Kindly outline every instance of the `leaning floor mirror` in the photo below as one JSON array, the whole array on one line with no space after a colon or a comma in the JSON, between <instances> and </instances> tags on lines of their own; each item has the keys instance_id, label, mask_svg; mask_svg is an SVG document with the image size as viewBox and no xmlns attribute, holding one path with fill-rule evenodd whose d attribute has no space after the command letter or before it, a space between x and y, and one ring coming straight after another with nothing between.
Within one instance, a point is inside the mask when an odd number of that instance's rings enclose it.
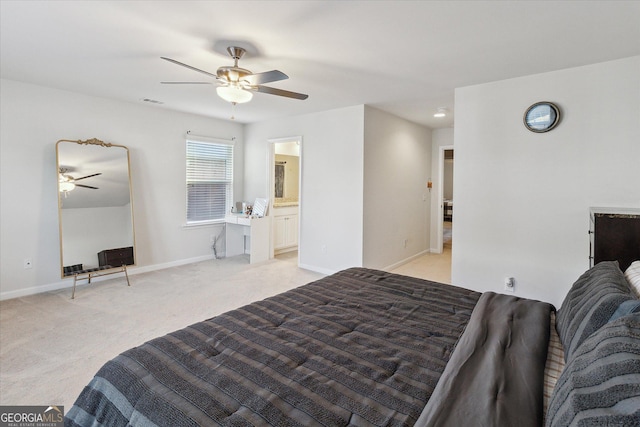
<instances>
[{"instance_id":1,"label":"leaning floor mirror","mask_svg":"<svg viewBox=\"0 0 640 427\"><path fill-rule=\"evenodd\" d=\"M61 268L61 278L74 278L72 297L74 299L77 281L85 279L91 284L92 277L123 272L129 285L127 266L135 265L135 237L133 215L133 200L131 188L129 151L126 146L106 143L95 138L86 141L60 140L56 145L59 212Z\"/></svg>"}]
</instances>

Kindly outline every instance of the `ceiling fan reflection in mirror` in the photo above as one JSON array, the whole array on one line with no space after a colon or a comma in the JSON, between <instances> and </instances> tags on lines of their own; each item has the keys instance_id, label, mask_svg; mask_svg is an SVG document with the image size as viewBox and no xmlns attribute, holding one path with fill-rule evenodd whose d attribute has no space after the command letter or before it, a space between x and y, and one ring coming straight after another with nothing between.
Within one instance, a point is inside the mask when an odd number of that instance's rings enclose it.
<instances>
[{"instance_id":1,"label":"ceiling fan reflection in mirror","mask_svg":"<svg viewBox=\"0 0 640 427\"><path fill-rule=\"evenodd\" d=\"M182 82L176 81L172 82L164 81L160 83L165 84L218 84L217 91L218 95L223 99L235 105L241 103L249 102L253 96L253 92L257 92L285 97L295 99L304 100L308 98L308 95L300 93L288 91L262 85L268 83L289 79L287 75L278 70L274 70L260 73L253 73L249 70L239 67L238 62L246 52L244 48L233 46L229 46L227 51L234 61L234 66L223 66L217 69L217 73L214 74L166 57L161 57L162 59L187 68L213 78L213 81L199 82Z\"/></svg>"},{"instance_id":2,"label":"ceiling fan reflection in mirror","mask_svg":"<svg viewBox=\"0 0 640 427\"><path fill-rule=\"evenodd\" d=\"M97 176L103 173L96 173L84 176L79 178L75 178L68 174L69 170L70 169L61 167L59 170L59 191L65 194L65 197L71 191L78 187L90 189L100 189L97 187L82 184L78 184L77 181Z\"/></svg>"}]
</instances>

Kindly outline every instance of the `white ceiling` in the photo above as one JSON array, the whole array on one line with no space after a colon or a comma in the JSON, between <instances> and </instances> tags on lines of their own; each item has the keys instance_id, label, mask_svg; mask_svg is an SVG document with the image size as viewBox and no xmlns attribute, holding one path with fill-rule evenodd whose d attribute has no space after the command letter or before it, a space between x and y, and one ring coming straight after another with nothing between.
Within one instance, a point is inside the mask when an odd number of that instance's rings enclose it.
<instances>
[{"instance_id":1,"label":"white ceiling","mask_svg":"<svg viewBox=\"0 0 640 427\"><path fill-rule=\"evenodd\" d=\"M145 98L162 101L163 105L147 105L225 119L231 116L231 105L217 97L213 86L160 85L159 81L182 80L202 81L200 74L159 59L162 55L214 73L218 66L233 64L224 49L233 43L249 49L240 66L256 72L278 69L288 74L290 79L269 86L310 94L307 100L301 101L257 93L250 103L236 106L236 121L246 123L361 104L367 104L433 128L452 126L453 118L435 119L432 115L439 106L454 110L454 88L640 55L640 1L232 1L1 1L0 6L0 77L135 103Z\"/></svg>"}]
</instances>

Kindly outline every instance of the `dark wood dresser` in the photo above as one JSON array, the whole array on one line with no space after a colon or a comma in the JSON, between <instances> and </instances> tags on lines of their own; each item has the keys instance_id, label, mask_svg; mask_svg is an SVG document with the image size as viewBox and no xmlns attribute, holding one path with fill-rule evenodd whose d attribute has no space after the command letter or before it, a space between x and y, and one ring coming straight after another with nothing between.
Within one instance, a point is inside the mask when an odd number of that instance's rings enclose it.
<instances>
[{"instance_id":1,"label":"dark wood dresser","mask_svg":"<svg viewBox=\"0 0 640 427\"><path fill-rule=\"evenodd\" d=\"M593 266L602 261L618 260L620 269L624 272L633 261L640 259L640 212L637 210L620 208L619 212L612 208L607 212L592 212L592 229L589 234L593 234L592 251ZM607 208L602 208L603 211Z\"/></svg>"},{"instance_id":2,"label":"dark wood dresser","mask_svg":"<svg viewBox=\"0 0 640 427\"><path fill-rule=\"evenodd\" d=\"M104 250L98 253L99 266L104 266L109 265L113 267L120 267L124 265L134 265L134 258L133 247L123 247L114 249Z\"/></svg>"}]
</instances>

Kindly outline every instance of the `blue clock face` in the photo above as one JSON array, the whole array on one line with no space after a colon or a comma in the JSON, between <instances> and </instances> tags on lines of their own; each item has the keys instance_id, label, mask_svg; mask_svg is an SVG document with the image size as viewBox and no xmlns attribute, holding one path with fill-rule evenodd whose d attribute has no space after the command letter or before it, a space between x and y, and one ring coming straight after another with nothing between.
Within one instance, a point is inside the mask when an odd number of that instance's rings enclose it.
<instances>
[{"instance_id":1,"label":"blue clock face","mask_svg":"<svg viewBox=\"0 0 640 427\"><path fill-rule=\"evenodd\" d=\"M554 128L557 124L559 120L559 109L555 104L548 102L539 102L528 108L524 116L524 123L527 128L528 129L533 132L546 132Z\"/></svg>"}]
</instances>

